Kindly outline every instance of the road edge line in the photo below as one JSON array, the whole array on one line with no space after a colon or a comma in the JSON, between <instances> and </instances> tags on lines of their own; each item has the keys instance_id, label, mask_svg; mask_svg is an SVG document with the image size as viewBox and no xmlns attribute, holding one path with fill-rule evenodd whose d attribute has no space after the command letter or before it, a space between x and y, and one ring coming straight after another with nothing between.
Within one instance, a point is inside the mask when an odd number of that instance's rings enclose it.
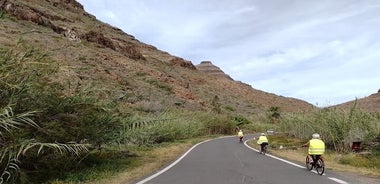
<instances>
[{"instance_id":1,"label":"road edge line","mask_svg":"<svg viewBox=\"0 0 380 184\"><path fill-rule=\"evenodd\" d=\"M272 155L267 153L266 155L273 158L289 164L300 168L306 169L306 167L300 165L289 161L278 157ZM254 150L254 151L258 152L260 151L256 149L251 147L247 144L247 141L251 140L249 139L250 140L246 140L244 143L244 145L250 149Z\"/></svg>"}]
</instances>

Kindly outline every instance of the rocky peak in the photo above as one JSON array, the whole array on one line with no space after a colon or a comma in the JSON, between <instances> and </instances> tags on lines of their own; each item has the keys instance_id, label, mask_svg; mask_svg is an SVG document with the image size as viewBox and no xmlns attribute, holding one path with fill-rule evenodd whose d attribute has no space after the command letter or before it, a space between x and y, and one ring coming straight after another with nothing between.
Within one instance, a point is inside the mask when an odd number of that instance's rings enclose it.
<instances>
[{"instance_id":1,"label":"rocky peak","mask_svg":"<svg viewBox=\"0 0 380 184\"><path fill-rule=\"evenodd\" d=\"M223 78L231 80L233 80L230 76L226 74L218 67L211 63L213 62L210 61L202 61L200 64L196 65L196 67L198 70L206 73L217 77L219 78Z\"/></svg>"}]
</instances>

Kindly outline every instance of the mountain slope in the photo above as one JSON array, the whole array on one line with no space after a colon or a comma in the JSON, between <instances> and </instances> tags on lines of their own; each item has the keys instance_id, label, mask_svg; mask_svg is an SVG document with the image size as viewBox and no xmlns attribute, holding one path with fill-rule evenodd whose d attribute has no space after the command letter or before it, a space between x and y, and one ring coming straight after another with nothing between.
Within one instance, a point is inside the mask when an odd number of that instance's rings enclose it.
<instances>
[{"instance_id":1,"label":"mountain slope","mask_svg":"<svg viewBox=\"0 0 380 184\"><path fill-rule=\"evenodd\" d=\"M93 16L84 11L83 6L74 0L29 0L25 1L17 0L0 0L0 7L3 14L1 20L0 42L3 49L15 49L17 45L22 44L24 48L32 48L43 53L51 58L51 62L56 68L56 72L51 75L49 82L62 84L65 95L72 95L79 92L91 89L94 96L101 100L107 100L111 99L118 102L123 111L128 111L132 109L142 109L146 111L157 111L169 108L176 108L190 110L212 110L212 102L215 96L219 98L222 109L227 109L241 113L264 112L271 107L279 107L283 111L291 112L298 111L308 111L314 107L310 104L301 100L280 96L255 89L248 85L237 81L221 79L198 70L191 62L157 49L153 46L140 41L119 29L99 21Z\"/></svg>"},{"instance_id":2,"label":"mountain slope","mask_svg":"<svg viewBox=\"0 0 380 184\"><path fill-rule=\"evenodd\" d=\"M371 95L367 97L361 98L333 106L329 107L332 108L337 108L342 109L348 111L353 107L356 105L359 108L365 111L370 112L380 112L380 92L372 94Z\"/></svg>"}]
</instances>

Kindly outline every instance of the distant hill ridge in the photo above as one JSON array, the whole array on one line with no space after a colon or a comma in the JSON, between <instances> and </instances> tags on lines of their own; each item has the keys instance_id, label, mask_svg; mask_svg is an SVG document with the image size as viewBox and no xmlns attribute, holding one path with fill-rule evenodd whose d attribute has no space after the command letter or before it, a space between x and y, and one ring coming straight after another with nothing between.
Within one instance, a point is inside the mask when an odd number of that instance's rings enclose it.
<instances>
[{"instance_id":1,"label":"distant hill ridge","mask_svg":"<svg viewBox=\"0 0 380 184\"><path fill-rule=\"evenodd\" d=\"M329 107L332 108L338 108L343 109L348 111L349 110L355 105L359 108L364 110L368 112L380 112L380 89L378 92L370 95L366 97L350 101L340 104Z\"/></svg>"}]
</instances>

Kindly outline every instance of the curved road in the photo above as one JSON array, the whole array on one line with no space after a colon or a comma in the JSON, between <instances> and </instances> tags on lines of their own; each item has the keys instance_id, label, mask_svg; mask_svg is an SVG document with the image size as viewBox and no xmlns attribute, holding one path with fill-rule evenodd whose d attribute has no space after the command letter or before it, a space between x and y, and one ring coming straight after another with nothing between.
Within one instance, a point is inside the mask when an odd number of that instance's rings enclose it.
<instances>
[{"instance_id":1,"label":"curved road","mask_svg":"<svg viewBox=\"0 0 380 184\"><path fill-rule=\"evenodd\" d=\"M255 149L251 148L245 143L239 143L237 137L225 137L199 143L191 149L180 158L164 169L136 183L139 184L229 184L301 184L305 183L310 184L355 184L359 182L334 173L327 170L323 176L317 174L309 171L301 164L296 164L276 157L269 154L265 155L261 155ZM244 138L253 138L253 134Z\"/></svg>"}]
</instances>

